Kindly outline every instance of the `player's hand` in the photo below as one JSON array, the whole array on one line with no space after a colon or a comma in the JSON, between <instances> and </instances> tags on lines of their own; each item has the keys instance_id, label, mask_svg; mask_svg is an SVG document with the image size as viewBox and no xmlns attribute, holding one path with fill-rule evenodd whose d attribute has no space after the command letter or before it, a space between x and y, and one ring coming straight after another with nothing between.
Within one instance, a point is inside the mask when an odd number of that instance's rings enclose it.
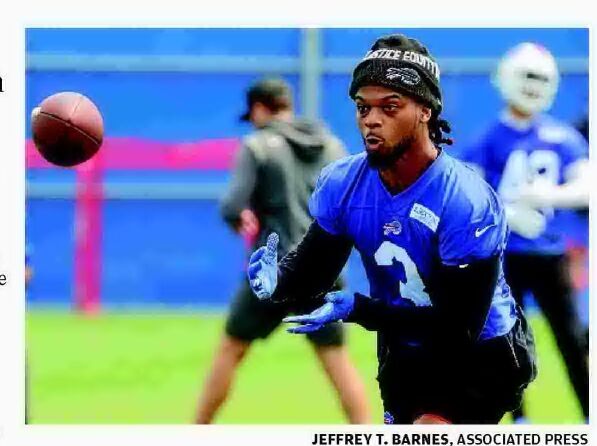
<instances>
[{"instance_id":1,"label":"player's hand","mask_svg":"<svg viewBox=\"0 0 597 446\"><path fill-rule=\"evenodd\" d=\"M535 239L541 235L545 230L546 226L546 217L540 212L528 206L516 203L517 204L510 204L505 207L506 218L511 229L518 234L527 239Z\"/></svg>"},{"instance_id":2,"label":"player's hand","mask_svg":"<svg viewBox=\"0 0 597 446\"><path fill-rule=\"evenodd\" d=\"M326 303L311 313L306 315L302 315L286 317L282 322L293 323L298 323L298 325L287 329L288 332L297 334L308 333L319 330L325 325L329 323L345 319L349 316L354 306L354 294L342 291L328 293L325 297Z\"/></svg>"},{"instance_id":3,"label":"player's hand","mask_svg":"<svg viewBox=\"0 0 597 446\"><path fill-rule=\"evenodd\" d=\"M260 299L269 299L275 290L277 285L277 277L278 271L277 262L277 248L279 240L279 236L275 233L271 233L268 237L266 245L259 248L250 256L247 273L250 286L254 294Z\"/></svg>"}]
</instances>

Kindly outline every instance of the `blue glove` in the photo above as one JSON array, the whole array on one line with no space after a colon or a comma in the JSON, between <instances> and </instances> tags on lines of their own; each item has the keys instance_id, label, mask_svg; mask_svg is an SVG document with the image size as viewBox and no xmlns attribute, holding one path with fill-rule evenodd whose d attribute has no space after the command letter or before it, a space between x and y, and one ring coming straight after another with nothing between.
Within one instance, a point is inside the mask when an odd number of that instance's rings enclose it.
<instances>
[{"instance_id":1,"label":"blue glove","mask_svg":"<svg viewBox=\"0 0 597 446\"><path fill-rule=\"evenodd\" d=\"M247 273L250 286L254 294L260 299L269 299L275 290L277 285L277 276L278 272L277 261L277 249L279 237L276 233L272 233L268 237L266 245L259 248L250 256Z\"/></svg>"},{"instance_id":2,"label":"blue glove","mask_svg":"<svg viewBox=\"0 0 597 446\"><path fill-rule=\"evenodd\" d=\"M354 294L342 291L328 293L325 297L326 303L308 315L302 315L286 317L282 322L292 322L302 324L287 329L288 332L297 334L308 333L319 330L326 324L347 318L353 309L354 305Z\"/></svg>"}]
</instances>

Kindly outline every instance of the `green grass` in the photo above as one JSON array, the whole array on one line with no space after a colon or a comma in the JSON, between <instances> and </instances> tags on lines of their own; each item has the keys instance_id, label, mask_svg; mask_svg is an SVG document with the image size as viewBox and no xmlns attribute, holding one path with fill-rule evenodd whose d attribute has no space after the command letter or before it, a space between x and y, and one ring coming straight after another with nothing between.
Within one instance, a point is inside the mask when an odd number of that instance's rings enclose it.
<instances>
[{"instance_id":1,"label":"green grass","mask_svg":"<svg viewBox=\"0 0 597 446\"><path fill-rule=\"evenodd\" d=\"M105 314L95 317L83 317L71 313L32 311L27 315L27 340L30 380L30 415L32 423L86 424L103 423L143 424L162 423L189 423L193 418L197 399L223 325L222 315L184 313L176 314ZM302 337L288 335L280 330L267 341L256 343L240 370L231 396L215 421L222 423L245 424L303 424L344 423L344 417L332 390L316 361L312 349ZM539 376L527 391L527 406L530 419L535 423L580 423L582 419L550 331L542 319L535 317L532 321L537 339L540 368ZM375 379L376 364L374 334L352 325L349 332L350 353L365 382L376 420L382 421L382 411Z\"/></svg>"}]
</instances>

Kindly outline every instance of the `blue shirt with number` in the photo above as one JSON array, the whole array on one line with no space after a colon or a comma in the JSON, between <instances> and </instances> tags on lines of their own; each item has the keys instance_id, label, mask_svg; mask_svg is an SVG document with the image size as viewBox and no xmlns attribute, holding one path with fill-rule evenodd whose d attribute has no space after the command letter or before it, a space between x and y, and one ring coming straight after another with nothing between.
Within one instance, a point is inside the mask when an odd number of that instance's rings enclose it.
<instances>
[{"instance_id":1,"label":"blue shirt with number","mask_svg":"<svg viewBox=\"0 0 597 446\"><path fill-rule=\"evenodd\" d=\"M393 305L405 305L419 307L433 305L426 288L434 281L433 270L438 261L446 265L457 265L463 267L476 260L502 254L508 233L502 206L495 192L475 171L441 151L438 157L410 187L395 195L390 194L380 179L379 172L368 164L365 153L344 158L327 166L322 172L310 201L310 211L320 226L330 233L350 237L361 256L369 282L371 296ZM488 316L479 339L487 339L507 333L517 319L515 305L501 270ZM419 339L403 339L408 345L417 345ZM466 294L466 283L461 291Z\"/></svg>"},{"instance_id":2,"label":"blue shirt with number","mask_svg":"<svg viewBox=\"0 0 597 446\"><path fill-rule=\"evenodd\" d=\"M492 125L475 144L471 145L463 154L463 160L479 167L484 174L486 180L498 193L505 203L515 200L520 187L527 183L539 180L558 185L564 183L575 162L588 157L588 145L580 133L574 128L547 115L540 115L526 128L519 128L503 116ZM537 239L527 239L512 231L507 247L507 252L533 254L562 254L566 250L564 237L567 211L546 208L540 210L547 218L546 230Z\"/></svg>"}]
</instances>

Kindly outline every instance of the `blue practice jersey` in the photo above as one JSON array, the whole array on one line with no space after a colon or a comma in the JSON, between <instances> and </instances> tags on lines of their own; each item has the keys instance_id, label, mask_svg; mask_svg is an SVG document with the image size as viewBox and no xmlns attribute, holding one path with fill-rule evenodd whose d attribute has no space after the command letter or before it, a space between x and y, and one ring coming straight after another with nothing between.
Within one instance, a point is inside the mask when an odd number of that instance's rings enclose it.
<instances>
[{"instance_id":1,"label":"blue practice jersey","mask_svg":"<svg viewBox=\"0 0 597 446\"><path fill-rule=\"evenodd\" d=\"M504 202L514 201L521 186L538 179L554 184L566 183L567 171L574 162L588 157L588 145L580 133L574 128L547 115L541 115L526 129L516 128L505 116L493 124L480 140L465 151L462 159L481 167L486 179L502 198ZM506 252L533 254L562 254L566 250L564 237L565 211L546 208L540 211L548 218L545 232L536 239L527 239L513 232L510 236Z\"/></svg>"},{"instance_id":2,"label":"blue practice jersey","mask_svg":"<svg viewBox=\"0 0 597 446\"><path fill-rule=\"evenodd\" d=\"M408 188L396 195L391 195L382 182L378 171L370 167L364 153L345 158L327 166L322 172L310 202L310 211L320 226L331 234L350 236L360 254L369 280L371 296L390 305L423 307L433 305L427 291L433 280L433 271L438 262L452 266L464 266L476 260L503 254L508 231L502 206L496 194L478 174L443 151L427 170ZM516 319L515 305L501 270L489 313L480 338L486 339L508 333ZM420 340L412 338L402 340L407 344L416 345ZM462 284L462 292L467 293L466 284Z\"/></svg>"}]
</instances>

